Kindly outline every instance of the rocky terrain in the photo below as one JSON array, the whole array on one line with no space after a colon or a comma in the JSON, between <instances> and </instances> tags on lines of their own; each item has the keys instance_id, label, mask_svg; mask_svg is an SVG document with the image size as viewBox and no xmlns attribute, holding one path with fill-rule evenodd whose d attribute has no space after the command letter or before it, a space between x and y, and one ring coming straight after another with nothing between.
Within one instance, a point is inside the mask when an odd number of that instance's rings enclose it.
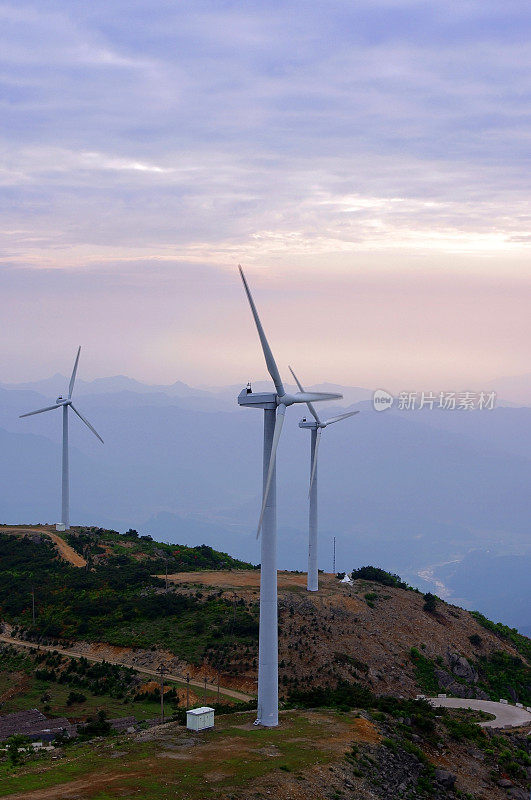
<instances>
[{"instance_id":1,"label":"rocky terrain","mask_svg":"<svg viewBox=\"0 0 531 800\"><path fill-rule=\"evenodd\" d=\"M308 593L305 588L306 575L279 573L279 651L281 692L285 695L303 686L325 686L339 682L359 682L378 694L412 697L421 692L434 694L440 691L457 696L498 699L504 697L530 705L531 675L525 647L517 649L513 642L483 627L474 616L458 607L439 601L434 612L425 610L425 598L420 593L361 579L345 585L332 575L321 575L319 593ZM259 574L253 572L198 573L170 576L180 591L196 591L198 586L215 590L235 603L245 603L250 607L257 602ZM237 680L238 687L252 691L256 680L256 649L236 647L224 655L223 667L224 681ZM219 654L215 649L208 651L204 669L219 664ZM499 662L496 682L489 678L492 659ZM522 685L514 678L521 673L525 677ZM529 639L520 638L529 647Z\"/></svg>"}]
</instances>

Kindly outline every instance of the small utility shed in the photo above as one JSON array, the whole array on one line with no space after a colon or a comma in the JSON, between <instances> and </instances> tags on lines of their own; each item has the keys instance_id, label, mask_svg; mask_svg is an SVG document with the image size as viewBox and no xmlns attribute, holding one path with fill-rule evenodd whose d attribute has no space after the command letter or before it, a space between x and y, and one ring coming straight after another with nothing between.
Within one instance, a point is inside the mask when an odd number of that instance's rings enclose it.
<instances>
[{"instance_id":1,"label":"small utility shed","mask_svg":"<svg viewBox=\"0 0 531 800\"><path fill-rule=\"evenodd\" d=\"M193 709L187 711L187 729L197 731L209 729L214 727L214 709L209 707L201 707Z\"/></svg>"}]
</instances>

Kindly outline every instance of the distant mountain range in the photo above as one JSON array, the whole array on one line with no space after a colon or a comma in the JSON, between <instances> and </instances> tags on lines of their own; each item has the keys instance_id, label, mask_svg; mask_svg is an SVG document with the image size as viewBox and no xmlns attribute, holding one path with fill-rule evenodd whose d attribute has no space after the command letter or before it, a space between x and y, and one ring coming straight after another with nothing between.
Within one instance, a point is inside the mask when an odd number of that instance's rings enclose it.
<instances>
[{"instance_id":1,"label":"distant mountain range","mask_svg":"<svg viewBox=\"0 0 531 800\"><path fill-rule=\"evenodd\" d=\"M397 572L423 589L443 586L447 596L510 624L528 628L529 583L511 555L530 572L531 547L529 541L531 458L531 408L510 406L479 412L373 410L368 389L326 385L318 387L344 392L342 405L323 404L324 417L346 407L361 410L357 417L326 430L322 440L319 485L321 528L320 568L331 570L332 540L336 536L338 569L349 570L369 562ZM196 544L205 543L255 563L259 560L259 548L254 535L261 489L261 415L235 404L241 386L194 389L182 383L151 387L123 376L76 384L81 409L105 439L104 447L74 418L71 423L72 521L124 529L132 527L162 540ZM46 405L66 389L67 379L59 375L42 382L12 386L0 384L0 451L2 455L1 521L9 522L56 521L59 508L60 418L58 412L18 420L18 414ZM279 559L281 568L305 569L309 436L296 425L304 409L288 409L285 436L279 451ZM490 558L484 569L495 563L496 585L489 579L487 591L480 571L465 568L471 559ZM448 561L465 565L462 571L446 568Z\"/></svg>"}]
</instances>

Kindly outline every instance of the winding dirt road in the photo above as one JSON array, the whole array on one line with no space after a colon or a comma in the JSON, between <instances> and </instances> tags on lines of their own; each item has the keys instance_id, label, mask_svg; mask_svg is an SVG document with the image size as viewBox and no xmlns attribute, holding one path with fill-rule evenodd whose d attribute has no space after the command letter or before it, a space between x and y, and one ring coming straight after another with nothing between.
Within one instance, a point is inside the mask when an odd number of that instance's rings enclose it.
<instances>
[{"instance_id":1,"label":"winding dirt road","mask_svg":"<svg viewBox=\"0 0 531 800\"><path fill-rule=\"evenodd\" d=\"M33 533L47 536L51 539L61 557L66 561L76 567L85 567L87 563L85 559L81 556L56 533L48 528L40 527L18 526L0 526L0 533L10 534L20 536Z\"/></svg>"}]
</instances>

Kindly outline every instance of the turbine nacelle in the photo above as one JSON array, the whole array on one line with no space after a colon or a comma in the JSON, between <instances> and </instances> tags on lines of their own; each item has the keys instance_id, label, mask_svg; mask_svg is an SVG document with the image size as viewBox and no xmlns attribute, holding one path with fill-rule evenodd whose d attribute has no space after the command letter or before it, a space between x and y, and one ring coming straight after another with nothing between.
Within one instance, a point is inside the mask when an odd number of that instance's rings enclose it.
<instances>
[{"instance_id":1,"label":"turbine nacelle","mask_svg":"<svg viewBox=\"0 0 531 800\"><path fill-rule=\"evenodd\" d=\"M56 400L56 404L59 406L71 405L72 402L70 398L64 398L60 395Z\"/></svg>"}]
</instances>

